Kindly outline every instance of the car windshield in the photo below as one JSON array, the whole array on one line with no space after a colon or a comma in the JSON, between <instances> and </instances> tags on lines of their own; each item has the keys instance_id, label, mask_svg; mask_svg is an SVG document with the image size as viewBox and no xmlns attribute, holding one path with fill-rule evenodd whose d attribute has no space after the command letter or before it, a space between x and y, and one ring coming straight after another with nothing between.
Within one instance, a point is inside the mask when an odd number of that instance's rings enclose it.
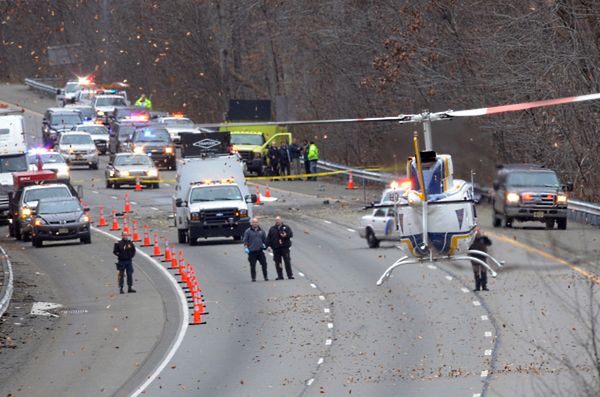
<instances>
[{"instance_id":1,"label":"car windshield","mask_svg":"<svg viewBox=\"0 0 600 397\"><path fill-rule=\"evenodd\" d=\"M134 131L135 131L135 127L133 126L129 126L125 127L121 127L119 130L119 134L118 138L120 142L123 142L130 138Z\"/></svg>"},{"instance_id":2,"label":"car windshield","mask_svg":"<svg viewBox=\"0 0 600 397\"><path fill-rule=\"evenodd\" d=\"M142 165L153 166L153 162L148 156L144 155L132 155L130 156L119 156L115 157L114 163L116 166L133 165Z\"/></svg>"},{"instance_id":3,"label":"car windshield","mask_svg":"<svg viewBox=\"0 0 600 397\"><path fill-rule=\"evenodd\" d=\"M95 105L96 107L101 106L127 106L126 102L125 102L124 98L120 97L107 97L103 98L97 98Z\"/></svg>"},{"instance_id":4,"label":"car windshield","mask_svg":"<svg viewBox=\"0 0 600 397\"><path fill-rule=\"evenodd\" d=\"M83 118L91 120L95 115L93 108L88 106L84 106L86 107L72 107L78 110L81 114Z\"/></svg>"},{"instance_id":5,"label":"car windshield","mask_svg":"<svg viewBox=\"0 0 600 397\"><path fill-rule=\"evenodd\" d=\"M65 197L71 197L70 192L66 186L55 186L57 187L39 188L35 189L27 190L24 195L23 201L27 203L27 202L36 201L44 198Z\"/></svg>"},{"instance_id":6,"label":"car windshield","mask_svg":"<svg viewBox=\"0 0 600 397\"><path fill-rule=\"evenodd\" d=\"M73 134L71 135L62 135L61 138L60 143L61 145L65 145L78 144L78 145L93 144L93 140L89 134Z\"/></svg>"},{"instance_id":7,"label":"car windshield","mask_svg":"<svg viewBox=\"0 0 600 397\"><path fill-rule=\"evenodd\" d=\"M38 214L48 214L69 213L73 212L82 211L81 205L75 200L67 200L63 201L41 201L38 206Z\"/></svg>"},{"instance_id":8,"label":"car windshield","mask_svg":"<svg viewBox=\"0 0 600 397\"><path fill-rule=\"evenodd\" d=\"M510 173L507 177L507 185L517 187L559 187L559 182L557 177L555 173L546 171L541 172L520 172Z\"/></svg>"},{"instance_id":9,"label":"car windshield","mask_svg":"<svg viewBox=\"0 0 600 397\"><path fill-rule=\"evenodd\" d=\"M83 131L91 134L98 135L108 135L108 130L105 126L99 125L82 125L84 126L79 126L76 131Z\"/></svg>"},{"instance_id":10,"label":"car windshield","mask_svg":"<svg viewBox=\"0 0 600 397\"><path fill-rule=\"evenodd\" d=\"M28 162L24 153L20 155L2 157L0 164L0 173L5 173L21 171L26 171L28 168Z\"/></svg>"},{"instance_id":11,"label":"car windshield","mask_svg":"<svg viewBox=\"0 0 600 397\"><path fill-rule=\"evenodd\" d=\"M264 139L262 134L239 134L231 134L230 139L231 144L238 145L255 145L262 146L264 143Z\"/></svg>"},{"instance_id":12,"label":"car windshield","mask_svg":"<svg viewBox=\"0 0 600 397\"><path fill-rule=\"evenodd\" d=\"M62 125L74 125L82 123L82 118L80 112L70 112L68 113L53 114L51 123L53 126Z\"/></svg>"},{"instance_id":13,"label":"car windshield","mask_svg":"<svg viewBox=\"0 0 600 397\"><path fill-rule=\"evenodd\" d=\"M80 88L79 84L75 82L71 83L67 83L65 87L65 93L73 93L79 90Z\"/></svg>"},{"instance_id":14,"label":"car windshield","mask_svg":"<svg viewBox=\"0 0 600 397\"><path fill-rule=\"evenodd\" d=\"M167 131L163 129L158 129L146 128L137 132L135 139L136 142L170 142L170 137Z\"/></svg>"},{"instance_id":15,"label":"car windshield","mask_svg":"<svg viewBox=\"0 0 600 397\"><path fill-rule=\"evenodd\" d=\"M65 163L65 160L63 156L57 153L41 153L43 154L39 154L44 164L50 164ZM33 154L28 156L28 160L30 164L37 164L37 156L39 155Z\"/></svg>"},{"instance_id":16,"label":"car windshield","mask_svg":"<svg viewBox=\"0 0 600 397\"><path fill-rule=\"evenodd\" d=\"M197 187L192 190L191 197L191 203L199 202L214 201L226 201L233 200L237 201L242 200L241 192L237 186L205 186L203 187Z\"/></svg>"},{"instance_id":17,"label":"car windshield","mask_svg":"<svg viewBox=\"0 0 600 397\"><path fill-rule=\"evenodd\" d=\"M191 126L194 124L190 119L184 118L174 118L172 119L167 119L163 120L163 123L169 126Z\"/></svg>"}]
</instances>

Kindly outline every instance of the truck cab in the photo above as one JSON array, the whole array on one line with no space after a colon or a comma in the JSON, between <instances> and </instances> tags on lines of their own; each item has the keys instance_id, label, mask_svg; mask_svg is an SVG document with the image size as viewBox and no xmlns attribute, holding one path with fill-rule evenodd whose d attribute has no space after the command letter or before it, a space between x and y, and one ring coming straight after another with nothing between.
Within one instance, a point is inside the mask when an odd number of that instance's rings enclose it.
<instances>
[{"instance_id":1,"label":"truck cab","mask_svg":"<svg viewBox=\"0 0 600 397\"><path fill-rule=\"evenodd\" d=\"M13 172L27 171L28 167L25 138L23 110L0 105L0 218L5 219L9 218L9 194L13 189Z\"/></svg>"},{"instance_id":2,"label":"truck cab","mask_svg":"<svg viewBox=\"0 0 600 397\"><path fill-rule=\"evenodd\" d=\"M285 141L289 146L292 142L292 134L288 132L275 133L267 137L264 132L248 130L238 130L236 131L230 131L231 137L231 142L233 149L239 153L246 166L248 173L254 173L260 176L264 174L265 167L268 166L268 157L267 155L269 146L273 143L280 144Z\"/></svg>"}]
</instances>

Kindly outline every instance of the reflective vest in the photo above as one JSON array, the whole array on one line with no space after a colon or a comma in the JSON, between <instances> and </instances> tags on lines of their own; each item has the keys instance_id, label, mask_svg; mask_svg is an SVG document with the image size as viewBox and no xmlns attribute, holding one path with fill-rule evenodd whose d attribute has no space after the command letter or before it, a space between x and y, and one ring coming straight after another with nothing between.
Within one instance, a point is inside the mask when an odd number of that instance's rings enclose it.
<instances>
[{"instance_id":1,"label":"reflective vest","mask_svg":"<svg viewBox=\"0 0 600 397\"><path fill-rule=\"evenodd\" d=\"M318 160L319 158L319 152L317 147L314 143L309 146L307 158L309 160Z\"/></svg>"},{"instance_id":2,"label":"reflective vest","mask_svg":"<svg viewBox=\"0 0 600 397\"><path fill-rule=\"evenodd\" d=\"M152 109L152 103L150 99L148 98L146 98L143 102L140 97L135 103L135 106L140 107L142 107L148 109Z\"/></svg>"}]
</instances>

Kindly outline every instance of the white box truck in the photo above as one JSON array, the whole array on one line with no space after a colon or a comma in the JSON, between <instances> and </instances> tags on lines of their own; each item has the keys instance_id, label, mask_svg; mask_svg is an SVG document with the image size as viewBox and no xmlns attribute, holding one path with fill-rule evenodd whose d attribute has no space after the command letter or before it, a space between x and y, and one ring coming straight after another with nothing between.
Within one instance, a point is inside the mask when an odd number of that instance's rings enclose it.
<instances>
[{"instance_id":1,"label":"white box truck","mask_svg":"<svg viewBox=\"0 0 600 397\"><path fill-rule=\"evenodd\" d=\"M175 193L173 197L173 208L179 243L188 243L196 246L199 238L218 237L232 237L236 240L241 240L245 231L250 225L250 220L253 216L252 203L256 202L256 196L251 194L245 180L242 161L239 155L227 153L229 134L217 133L202 133L200 134L182 134L182 158L178 160ZM227 143L222 140L226 135Z\"/></svg>"},{"instance_id":2,"label":"white box truck","mask_svg":"<svg viewBox=\"0 0 600 397\"><path fill-rule=\"evenodd\" d=\"M8 195L13 189L13 172L24 171L28 171L28 164L27 159L23 110L0 105L0 219L5 220L9 217L9 199Z\"/></svg>"}]
</instances>

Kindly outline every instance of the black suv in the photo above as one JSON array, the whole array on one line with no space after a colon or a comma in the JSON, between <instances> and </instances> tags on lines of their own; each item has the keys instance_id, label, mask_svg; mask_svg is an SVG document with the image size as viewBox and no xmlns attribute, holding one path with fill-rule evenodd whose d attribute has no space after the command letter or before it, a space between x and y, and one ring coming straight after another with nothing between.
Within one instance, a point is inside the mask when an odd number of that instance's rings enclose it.
<instances>
[{"instance_id":1,"label":"black suv","mask_svg":"<svg viewBox=\"0 0 600 397\"><path fill-rule=\"evenodd\" d=\"M131 152L130 144L131 138L137 127L146 126L150 123L143 121L138 122L126 121L112 123L108 145L108 152L112 155L123 152Z\"/></svg>"},{"instance_id":2,"label":"black suv","mask_svg":"<svg viewBox=\"0 0 600 397\"><path fill-rule=\"evenodd\" d=\"M83 117L81 112L77 109L65 108L49 108L44 115L42 123L42 132L43 144L46 146L53 147L58 141L60 133L72 130L75 126L83 123Z\"/></svg>"},{"instance_id":3,"label":"black suv","mask_svg":"<svg viewBox=\"0 0 600 397\"><path fill-rule=\"evenodd\" d=\"M573 187L571 183L562 186L555 172L538 165L530 164L499 165L493 185L494 190L492 199L493 211L493 227L512 227L513 221L537 221L545 223L547 229L553 229L555 221L559 229L565 230L567 226L567 198L566 191L572 191Z\"/></svg>"},{"instance_id":4,"label":"black suv","mask_svg":"<svg viewBox=\"0 0 600 397\"><path fill-rule=\"evenodd\" d=\"M172 170L176 168L176 155L175 146L171 139L170 135L163 125L150 125L136 128L131 138L128 142L130 146L130 150L135 153L145 153L152 159L159 168L166 168Z\"/></svg>"}]
</instances>

